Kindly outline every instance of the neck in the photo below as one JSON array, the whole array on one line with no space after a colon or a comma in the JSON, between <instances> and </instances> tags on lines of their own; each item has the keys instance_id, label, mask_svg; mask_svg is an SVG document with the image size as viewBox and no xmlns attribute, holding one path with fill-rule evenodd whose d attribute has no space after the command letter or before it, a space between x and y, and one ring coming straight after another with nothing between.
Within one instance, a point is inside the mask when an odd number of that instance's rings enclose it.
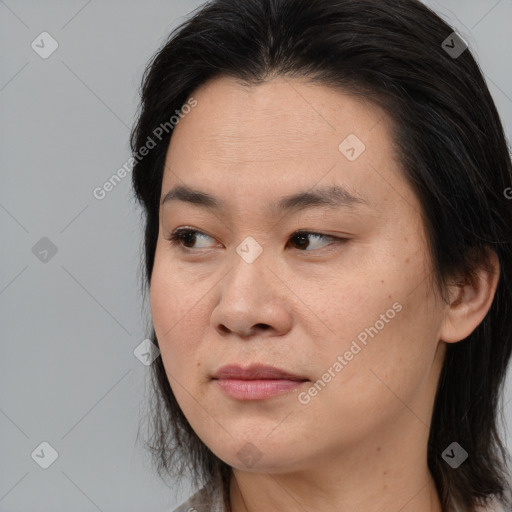
<instances>
[{"instance_id":1,"label":"neck","mask_svg":"<svg viewBox=\"0 0 512 512\"><path fill-rule=\"evenodd\" d=\"M230 500L231 512L260 512L266 510L293 512L302 512L312 510L329 510L333 512L353 512L364 510L375 512L389 512L393 511L408 512L443 512L434 482L429 474L425 473L422 480L409 479L401 489L394 489L384 486L377 486L365 494L363 490L353 490L345 483L334 486L323 481L320 485L312 480L301 479L297 476L287 475L251 474L250 476L233 471L230 484Z\"/></svg>"},{"instance_id":2,"label":"neck","mask_svg":"<svg viewBox=\"0 0 512 512\"><path fill-rule=\"evenodd\" d=\"M443 512L435 484L428 469L426 448L428 431L421 422L416 422L417 431L407 440L399 432L404 432L399 425L392 426L386 435L367 442L365 446L356 446L340 449L338 453L320 454L317 461L310 461L298 470L296 465L289 471L268 466L256 473L233 468L230 481L230 498L231 512L260 512L268 510L287 512L300 512L316 510L328 510L334 512L357 512L364 510L375 512Z\"/></svg>"}]
</instances>

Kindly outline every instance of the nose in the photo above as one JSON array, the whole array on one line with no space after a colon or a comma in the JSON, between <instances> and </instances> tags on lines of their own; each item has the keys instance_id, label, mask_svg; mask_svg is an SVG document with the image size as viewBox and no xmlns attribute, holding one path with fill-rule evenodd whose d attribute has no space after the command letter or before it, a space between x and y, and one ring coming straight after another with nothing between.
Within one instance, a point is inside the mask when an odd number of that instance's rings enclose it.
<instances>
[{"instance_id":1,"label":"nose","mask_svg":"<svg viewBox=\"0 0 512 512\"><path fill-rule=\"evenodd\" d=\"M236 259L233 267L221 282L219 300L212 313L211 320L214 327L221 336L235 335L244 339L256 336L261 337L279 336L285 334L292 328L292 316L290 296L291 292L277 275L277 271L269 268L269 263L261 256L252 263L248 263L241 258Z\"/></svg>"}]
</instances>

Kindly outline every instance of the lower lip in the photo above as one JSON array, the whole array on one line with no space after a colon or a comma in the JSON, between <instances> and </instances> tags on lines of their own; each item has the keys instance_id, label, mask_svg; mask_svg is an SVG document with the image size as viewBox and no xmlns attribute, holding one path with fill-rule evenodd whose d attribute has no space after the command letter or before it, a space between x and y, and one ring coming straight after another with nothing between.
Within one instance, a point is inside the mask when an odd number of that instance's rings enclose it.
<instances>
[{"instance_id":1,"label":"lower lip","mask_svg":"<svg viewBox=\"0 0 512 512\"><path fill-rule=\"evenodd\" d=\"M269 398L295 389L301 386L306 381L297 381L282 379L243 380L239 379L216 379L217 383L224 392L230 397L241 400L260 400Z\"/></svg>"}]
</instances>

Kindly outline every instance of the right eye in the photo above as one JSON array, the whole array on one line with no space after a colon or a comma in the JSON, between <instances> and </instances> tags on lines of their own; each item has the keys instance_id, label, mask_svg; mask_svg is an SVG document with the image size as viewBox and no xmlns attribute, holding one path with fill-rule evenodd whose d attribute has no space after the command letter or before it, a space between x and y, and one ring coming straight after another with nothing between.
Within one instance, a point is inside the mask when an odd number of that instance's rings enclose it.
<instances>
[{"instance_id":1,"label":"right eye","mask_svg":"<svg viewBox=\"0 0 512 512\"><path fill-rule=\"evenodd\" d=\"M180 228L175 230L168 239L174 246L179 246L182 248L190 249L194 249L194 247L189 247L188 244L193 245L196 238L213 238L197 230L189 228ZM198 247L201 248L208 248L206 247Z\"/></svg>"}]
</instances>

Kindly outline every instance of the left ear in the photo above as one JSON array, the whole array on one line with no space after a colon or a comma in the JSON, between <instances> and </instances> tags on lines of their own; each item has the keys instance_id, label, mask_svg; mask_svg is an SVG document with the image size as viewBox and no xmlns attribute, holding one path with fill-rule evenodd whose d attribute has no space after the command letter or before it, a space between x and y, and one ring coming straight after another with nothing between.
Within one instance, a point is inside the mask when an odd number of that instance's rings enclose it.
<instances>
[{"instance_id":1,"label":"left ear","mask_svg":"<svg viewBox=\"0 0 512 512\"><path fill-rule=\"evenodd\" d=\"M495 295L500 273L499 260L495 252L489 249L487 260L488 266L482 265L471 279L460 280L456 283L449 285L449 303L446 307L444 320L439 339L448 343L454 343L462 340L469 336L483 320L490 308Z\"/></svg>"}]
</instances>

